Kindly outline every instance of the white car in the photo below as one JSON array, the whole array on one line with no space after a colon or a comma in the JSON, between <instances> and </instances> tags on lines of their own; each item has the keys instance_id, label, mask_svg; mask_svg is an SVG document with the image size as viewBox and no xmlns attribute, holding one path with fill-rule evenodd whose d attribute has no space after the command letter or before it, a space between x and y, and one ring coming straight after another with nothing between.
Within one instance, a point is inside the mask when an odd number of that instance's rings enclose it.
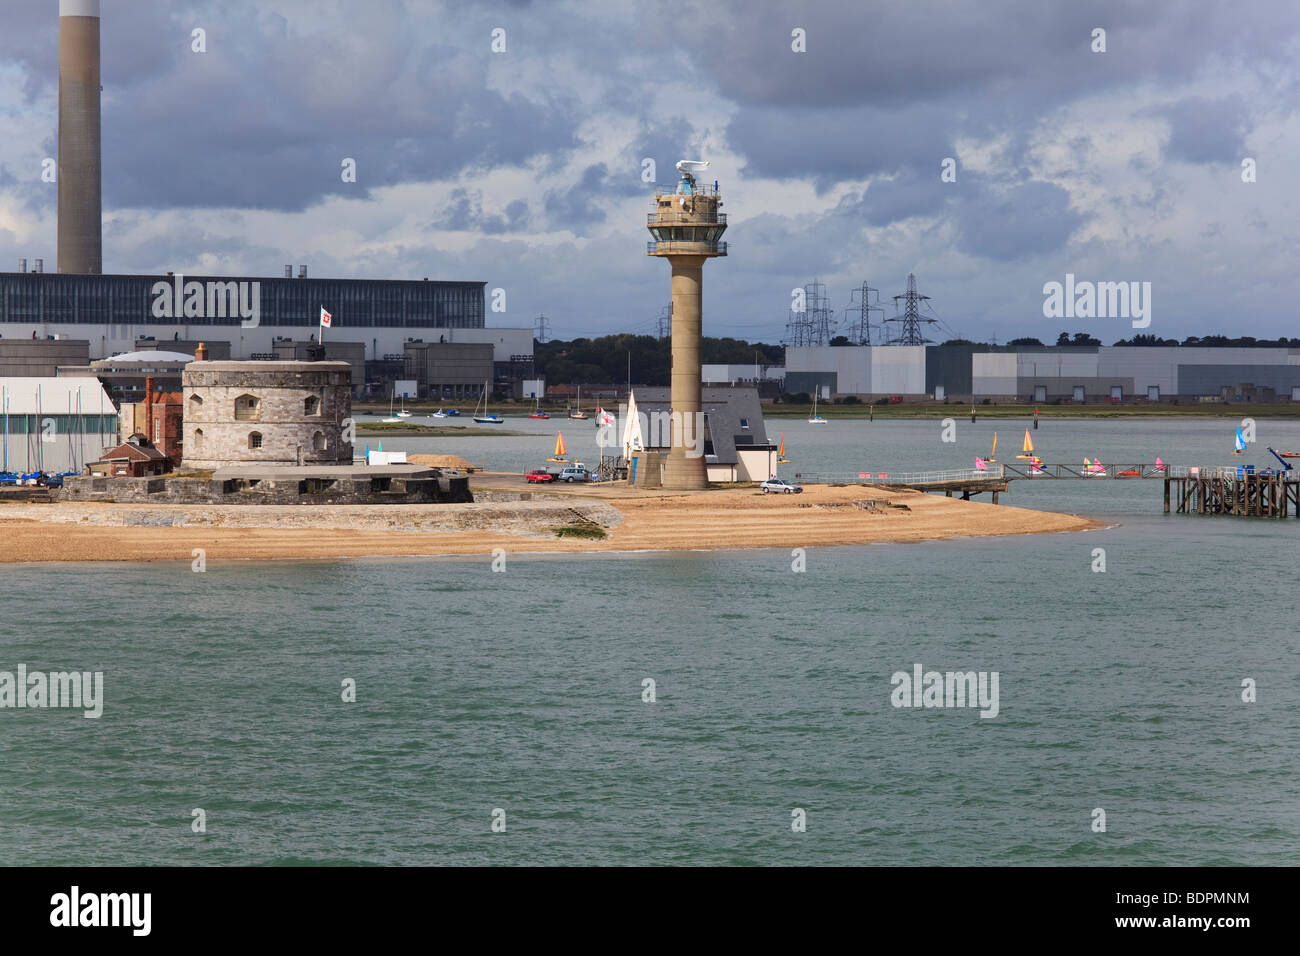
<instances>
[{"instance_id":1,"label":"white car","mask_svg":"<svg viewBox=\"0 0 1300 956\"><path fill-rule=\"evenodd\" d=\"M773 477L761 483L760 487L764 494L775 493L802 493L803 489L800 485L778 478Z\"/></svg>"}]
</instances>

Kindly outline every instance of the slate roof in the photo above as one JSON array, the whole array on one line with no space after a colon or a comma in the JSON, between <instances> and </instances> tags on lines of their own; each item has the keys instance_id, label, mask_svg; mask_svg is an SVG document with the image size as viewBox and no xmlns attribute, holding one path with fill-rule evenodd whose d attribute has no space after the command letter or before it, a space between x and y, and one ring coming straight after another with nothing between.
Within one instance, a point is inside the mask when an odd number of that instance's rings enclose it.
<instances>
[{"instance_id":1,"label":"slate roof","mask_svg":"<svg viewBox=\"0 0 1300 956\"><path fill-rule=\"evenodd\" d=\"M736 444L764 446L769 445L757 389L751 388L733 388L703 387L702 392L702 409L705 415L707 433L712 442L713 450L708 456L708 461L720 464L734 464L738 462ZM670 412L670 387L636 387L632 391L637 413L649 415L660 412ZM643 438L650 447L665 447L670 436L662 436L662 445L655 441L659 436L647 435ZM741 428L740 419L747 420L749 428Z\"/></svg>"}]
</instances>

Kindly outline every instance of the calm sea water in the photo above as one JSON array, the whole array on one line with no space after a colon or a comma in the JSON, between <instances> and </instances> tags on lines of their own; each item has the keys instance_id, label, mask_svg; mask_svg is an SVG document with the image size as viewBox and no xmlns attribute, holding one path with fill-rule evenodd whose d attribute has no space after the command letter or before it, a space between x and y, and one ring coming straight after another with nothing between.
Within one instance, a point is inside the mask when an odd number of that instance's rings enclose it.
<instances>
[{"instance_id":1,"label":"calm sea water","mask_svg":"<svg viewBox=\"0 0 1300 956\"><path fill-rule=\"evenodd\" d=\"M76 711L0 710L0 861L11 864L250 863L430 864L1295 864L1300 843L1300 669L1294 591L1299 522L1162 515L1159 482L1014 483L1010 502L1104 516L1112 526L1089 533L808 550L806 573L793 573L788 551L510 557L504 574L483 558L277 563L213 562L199 575L188 564L5 566L0 594L0 668L104 670L105 714L94 721ZM794 466L812 471L954 467L985 446L994 426L958 421L958 448L939 443L937 422L783 424ZM1034 438L1043 458L1230 462L1223 422L1126 423L1044 424ZM890 674L918 663L929 670L998 671L1000 715L982 720L976 710L894 709ZM523 467L552 428L532 439L480 438L490 467ZM1260 422L1260 441L1300 447L1300 424ZM1018 446L1024 428L998 423L999 443ZM191 833L192 809L206 810L208 833ZM1258 702L1241 702L1242 679L1258 681ZM807 833L791 832L792 809L807 811ZM356 680L357 702L341 701L341 681ZM1091 832L1095 807L1106 811L1107 832ZM656 681L657 702L642 702L643 679ZM492 833L493 809L505 810L506 833ZM1093 573L1094 549L1105 548L1106 572Z\"/></svg>"}]
</instances>

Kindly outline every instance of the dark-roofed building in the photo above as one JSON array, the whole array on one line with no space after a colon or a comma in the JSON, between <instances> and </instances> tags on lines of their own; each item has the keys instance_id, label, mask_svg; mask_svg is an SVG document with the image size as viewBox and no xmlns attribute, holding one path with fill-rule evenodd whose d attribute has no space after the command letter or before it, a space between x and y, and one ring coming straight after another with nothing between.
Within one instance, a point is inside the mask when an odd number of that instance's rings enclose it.
<instances>
[{"instance_id":1,"label":"dark-roofed building","mask_svg":"<svg viewBox=\"0 0 1300 956\"><path fill-rule=\"evenodd\" d=\"M776 446L768 440L757 389L750 387L730 388L704 387L702 391L702 429L687 421L682 427L683 438L688 450L697 449L705 458L707 477L710 482L762 481L776 473ZM651 468L659 467L672 442L672 423L669 387L635 387L625 407L620 407L623 452L628 465L629 479L638 484L658 484L653 474L647 476L641 463Z\"/></svg>"},{"instance_id":2,"label":"dark-roofed building","mask_svg":"<svg viewBox=\"0 0 1300 956\"><path fill-rule=\"evenodd\" d=\"M118 477L141 477L165 474L171 470L171 462L159 449L153 446L143 434L132 434L122 445L106 450L99 461L89 463L88 467L91 475Z\"/></svg>"}]
</instances>

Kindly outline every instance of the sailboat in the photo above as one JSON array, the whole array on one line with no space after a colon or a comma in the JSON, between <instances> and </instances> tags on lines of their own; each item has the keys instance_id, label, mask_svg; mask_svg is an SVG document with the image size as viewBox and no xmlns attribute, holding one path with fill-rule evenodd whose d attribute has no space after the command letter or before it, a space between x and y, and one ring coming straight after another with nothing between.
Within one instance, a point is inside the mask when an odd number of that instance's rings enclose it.
<instances>
[{"instance_id":1,"label":"sailboat","mask_svg":"<svg viewBox=\"0 0 1300 956\"><path fill-rule=\"evenodd\" d=\"M393 411L393 396L390 395L390 414L388 417L381 419L381 422L386 423L399 423L402 419L396 416Z\"/></svg>"},{"instance_id":2,"label":"sailboat","mask_svg":"<svg viewBox=\"0 0 1300 956\"><path fill-rule=\"evenodd\" d=\"M570 411L568 415L569 419L586 420L589 416L581 410L581 394L580 385L577 388L577 397L576 408Z\"/></svg>"},{"instance_id":3,"label":"sailboat","mask_svg":"<svg viewBox=\"0 0 1300 956\"><path fill-rule=\"evenodd\" d=\"M828 422L827 418L822 417L817 414L817 393L814 391L814 405L812 417L807 420L809 424L827 424Z\"/></svg>"},{"instance_id":4,"label":"sailboat","mask_svg":"<svg viewBox=\"0 0 1300 956\"><path fill-rule=\"evenodd\" d=\"M485 382L482 398L482 415L478 411L478 405L476 402L475 413L472 420L476 423L491 424L503 423L504 419L494 413L490 415L487 411L487 404L490 382Z\"/></svg>"},{"instance_id":5,"label":"sailboat","mask_svg":"<svg viewBox=\"0 0 1300 956\"><path fill-rule=\"evenodd\" d=\"M1244 453L1246 450L1246 444L1239 426L1237 426L1233 454L1235 455Z\"/></svg>"},{"instance_id":6,"label":"sailboat","mask_svg":"<svg viewBox=\"0 0 1300 956\"><path fill-rule=\"evenodd\" d=\"M562 432L557 431L555 446L553 456L548 459L548 461L558 463L566 463L570 461L566 454L565 444L563 439Z\"/></svg>"},{"instance_id":7,"label":"sailboat","mask_svg":"<svg viewBox=\"0 0 1300 956\"><path fill-rule=\"evenodd\" d=\"M983 459L986 462L997 463L996 457L995 459L997 439L997 433L994 432L991 452L987 458Z\"/></svg>"},{"instance_id":8,"label":"sailboat","mask_svg":"<svg viewBox=\"0 0 1300 956\"><path fill-rule=\"evenodd\" d=\"M1033 454L1034 449L1030 434L1028 427L1025 431L1025 435L1021 454L1016 457L1019 459L1033 459Z\"/></svg>"},{"instance_id":9,"label":"sailboat","mask_svg":"<svg viewBox=\"0 0 1300 956\"><path fill-rule=\"evenodd\" d=\"M540 399L535 397L535 407L532 413L528 417L532 419L549 419L550 415L540 409Z\"/></svg>"},{"instance_id":10,"label":"sailboat","mask_svg":"<svg viewBox=\"0 0 1300 956\"><path fill-rule=\"evenodd\" d=\"M789 460L785 456L785 448L784 435L782 431L780 438L777 462L778 464L785 463L789 463Z\"/></svg>"},{"instance_id":11,"label":"sailboat","mask_svg":"<svg viewBox=\"0 0 1300 956\"><path fill-rule=\"evenodd\" d=\"M412 417L412 413L405 409L405 393L403 393L402 400L402 409L396 413L396 417L403 419Z\"/></svg>"},{"instance_id":12,"label":"sailboat","mask_svg":"<svg viewBox=\"0 0 1300 956\"><path fill-rule=\"evenodd\" d=\"M445 413L441 408L433 413L430 417L436 419L444 419L449 416Z\"/></svg>"}]
</instances>

